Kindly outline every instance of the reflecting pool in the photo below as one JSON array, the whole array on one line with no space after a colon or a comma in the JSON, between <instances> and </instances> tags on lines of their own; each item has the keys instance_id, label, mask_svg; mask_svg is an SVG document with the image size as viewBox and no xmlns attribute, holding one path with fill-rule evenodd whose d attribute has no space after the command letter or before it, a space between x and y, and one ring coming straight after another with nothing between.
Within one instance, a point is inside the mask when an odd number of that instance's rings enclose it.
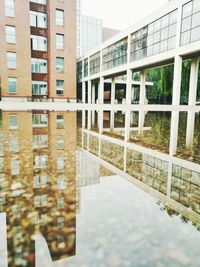
<instances>
[{"instance_id":1,"label":"reflecting pool","mask_svg":"<svg viewBox=\"0 0 200 267\"><path fill-rule=\"evenodd\" d=\"M179 111L148 111L134 110L128 111L120 110L36 111L1 111L0 118L0 267L14 266L37 267L53 267L57 266L82 267L177 267L182 266L199 267L200 217L200 112Z\"/></svg>"}]
</instances>

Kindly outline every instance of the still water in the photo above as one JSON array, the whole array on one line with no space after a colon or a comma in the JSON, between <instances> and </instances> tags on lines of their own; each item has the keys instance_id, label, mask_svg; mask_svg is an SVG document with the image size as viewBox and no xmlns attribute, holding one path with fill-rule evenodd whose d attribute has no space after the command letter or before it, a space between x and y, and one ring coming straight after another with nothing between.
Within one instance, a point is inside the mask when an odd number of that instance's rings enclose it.
<instances>
[{"instance_id":1,"label":"still water","mask_svg":"<svg viewBox=\"0 0 200 267\"><path fill-rule=\"evenodd\" d=\"M182 266L199 267L200 220L200 113L179 112L178 120L174 120L172 112L131 112L129 117L124 111L87 111L73 112L39 111L1 111L0 119L0 267L14 266L37 267L135 267L177 267ZM173 119L177 126L176 153L171 154L171 145L176 137L172 133ZM188 129L188 117L194 122Z\"/></svg>"}]
</instances>

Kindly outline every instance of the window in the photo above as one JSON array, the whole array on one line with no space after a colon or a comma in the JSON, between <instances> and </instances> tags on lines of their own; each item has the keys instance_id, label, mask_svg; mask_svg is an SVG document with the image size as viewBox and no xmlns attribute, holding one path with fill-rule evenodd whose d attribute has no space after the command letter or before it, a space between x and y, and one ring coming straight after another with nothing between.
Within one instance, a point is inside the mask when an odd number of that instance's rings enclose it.
<instances>
[{"instance_id":1,"label":"window","mask_svg":"<svg viewBox=\"0 0 200 267\"><path fill-rule=\"evenodd\" d=\"M40 128L45 127L49 126L48 125L48 115L46 114L33 114L32 118L33 126L34 127Z\"/></svg>"},{"instance_id":2,"label":"window","mask_svg":"<svg viewBox=\"0 0 200 267\"><path fill-rule=\"evenodd\" d=\"M47 15L45 13L30 11L30 24L32 27L47 28Z\"/></svg>"},{"instance_id":3,"label":"window","mask_svg":"<svg viewBox=\"0 0 200 267\"><path fill-rule=\"evenodd\" d=\"M64 10L62 10L56 9L56 25L60 26L64 26Z\"/></svg>"},{"instance_id":4,"label":"window","mask_svg":"<svg viewBox=\"0 0 200 267\"><path fill-rule=\"evenodd\" d=\"M45 175L38 175L34 176L34 188L39 188L46 187L47 183L47 176Z\"/></svg>"},{"instance_id":5,"label":"window","mask_svg":"<svg viewBox=\"0 0 200 267\"><path fill-rule=\"evenodd\" d=\"M33 148L47 148L48 146L48 135L33 135Z\"/></svg>"},{"instance_id":6,"label":"window","mask_svg":"<svg viewBox=\"0 0 200 267\"><path fill-rule=\"evenodd\" d=\"M57 160L57 170L63 170L64 168L64 157L58 157Z\"/></svg>"},{"instance_id":7,"label":"window","mask_svg":"<svg viewBox=\"0 0 200 267\"><path fill-rule=\"evenodd\" d=\"M46 194L42 194L44 195L38 195L34 197L34 203L35 207L42 207L43 205L43 207L47 206L47 202L48 198Z\"/></svg>"},{"instance_id":8,"label":"window","mask_svg":"<svg viewBox=\"0 0 200 267\"><path fill-rule=\"evenodd\" d=\"M61 176L57 178L57 189L60 190L65 190L67 187L67 178L65 176Z\"/></svg>"},{"instance_id":9,"label":"window","mask_svg":"<svg viewBox=\"0 0 200 267\"><path fill-rule=\"evenodd\" d=\"M11 43L15 44L16 42L16 28L13 26L6 26L6 41L7 43Z\"/></svg>"},{"instance_id":10,"label":"window","mask_svg":"<svg viewBox=\"0 0 200 267\"><path fill-rule=\"evenodd\" d=\"M47 82L39 81L32 81L32 95L47 95L48 93L48 86Z\"/></svg>"},{"instance_id":11,"label":"window","mask_svg":"<svg viewBox=\"0 0 200 267\"><path fill-rule=\"evenodd\" d=\"M15 15L15 11L14 0L5 0L5 15L10 17L14 17Z\"/></svg>"},{"instance_id":12,"label":"window","mask_svg":"<svg viewBox=\"0 0 200 267\"><path fill-rule=\"evenodd\" d=\"M64 58L60 57L56 57L56 72L59 73L63 73L64 71Z\"/></svg>"},{"instance_id":13,"label":"window","mask_svg":"<svg viewBox=\"0 0 200 267\"><path fill-rule=\"evenodd\" d=\"M47 167L48 157L49 156L43 155L37 155L39 156L35 156L35 162L34 167L37 168L45 168Z\"/></svg>"},{"instance_id":14,"label":"window","mask_svg":"<svg viewBox=\"0 0 200 267\"><path fill-rule=\"evenodd\" d=\"M64 90L64 81L62 80L56 80L56 94L58 95L62 95Z\"/></svg>"},{"instance_id":15,"label":"window","mask_svg":"<svg viewBox=\"0 0 200 267\"><path fill-rule=\"evenodd\" d=\"M47 73L47 67L48 61L44 59L33 58L31 59L32 69L32 73Z\"/></svg>"},{"instance_id":16,"label":"window","mask_svg":"<svg viewBox=\"0 0 200 267\"><path fill-rule=\"evenodd\" d=\"M17 115L10 115L9 118L9 129L12 130L18 129L18 119Z\"/></svg>"},{"instance_id":17,"label":"window","mask_svg":"<svg viewBox=\"0 0 200 267\"><path fill-rule=\"evenodd\" d=\"M56 142L56 149L60 150L64 150L65 140L64 141L64 136L58 136Z\"/></svg>"},{"instance_id":18,"label":"window","mask_svg":"<svg viewBox=\"0 0 200 267\"><path fill-rule=\"evenodd\" d=\"M64 127L64 116L62 115L57 115L57 129L63 129Z\"/></svg>"},{"instance_id":19,"label":"window","mask_svg":"<svg viewBox=\"0 0 200 267\"><path fill-rule=\"evenodd\" d=\"M32 35L31 36L31 49L34 50L43 51L47 51L47 38L42 36Z\"/></svg>"},{"instance_id":20,"label":"window","mask_svg":"<svg viewBox=\"0 0 200 267\"><path fill-rule=\"evenodd\" d=\"M16 53L14 52L7 52L7 67L11 69L16 69Z\"/></svg>"},{"instance_id":21,"label":"window","mask_svg":"<svg viewBox=\"0 0 200 267\"><path fill-rule=\"evenodd\" d=\"M19 138L17 137L10 137L9 144L9 151L12 152L19 152Z\"/></svg>"},{"instance_id":22,"label":"window","mask_svg":"<svg viewBox=\"0 0 200 267\"><path fill-rule=\"evenodd\" d=\"M8 80L8 93L16 93L17 89L17 78L13 77L9 77Z\"/></svg>"},{"instance_id":23,"label":"window","mask_svg":"<svg viewBox=\"0 0 200 267\"><path fill-rule=\"evenodd\" d=\"M58 49L63 50L64 48L64 35L62 34L56 34L56 49Z\"/></svg>"},{"instance_id":24,"label":"window","mask_svg":"<svg viewBox=\"0 0 200 267\"><path fill-rule=\"evenodd\" d=\"M15 159L12 159L11 162L11 175L19 175L20 171L20 164L19 160Z\"/></svg>"}]
</instances>

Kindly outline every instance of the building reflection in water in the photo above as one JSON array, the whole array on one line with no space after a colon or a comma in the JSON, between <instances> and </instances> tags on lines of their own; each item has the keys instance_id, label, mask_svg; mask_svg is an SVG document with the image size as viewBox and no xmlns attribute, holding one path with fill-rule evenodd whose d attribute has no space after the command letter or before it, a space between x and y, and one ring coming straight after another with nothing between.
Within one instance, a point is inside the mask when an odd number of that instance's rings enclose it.
<instances>
[{"instance_id":1,"label":"building reflection in water","mask_svg":"<svg viewBox=\"0 0 200 267\"><path fill-rule=\"evenodd\" d=\"M76 250L76 140L76 112L65 113L51 112L2 112L2 125L0 145L1 146L0 163L0 212L6 212L7 236L8 266L35 266L35 237L38 233L43 235L47 243L52 260L54 261L74 255Z\"/></svg>"},{"instance_id":2,"label":"building reflection in water","mask_svg":"<svg viewBox=\"0 0 200 267\"><path fill-rule=\"evenodd\" d=\"M83 111L82 115L83 121L88 120L82 126L82 148L100 162L104 166L116 173L126 178L156 198L158 203L162 203L162 210L165 210L169 215L176 214L181 214L184 221L191 220L196 228L200 230L200 178L199 149L200 141L198 133L200 129L198 113L194 112L192 114L193 120L190 122L191 112L186 113L173 111L171 112L153 112L107 111ZM181 159L179 152L181 146L184 151L193 148L190 152L190 158L185 157L185 153ZM183 127L182 122L183 114L186 118L187 124L184 131L178 134ZM148 118L148 123L145 123L145 118ZM194 119L196 115L196 124ZM153 117L153 121L149 119Z\"/></svg>"},{"instance_id":3,"label":"building reflection in water","mask_svg":"<svg viewBox=\"0 0 200 267\"><path fill-rule=\"evenodd\" d=\"M145 146L145 142L139 142L134 138L137 136L142 137L147 132L154 130L150 119L148 125L144 124L148 113L136 114L133 119L128 112L113 112L109 113L104 111L70 112L30 112L11 112L3 111L0 135L0 212L6 214L7 236L8 266L35 266L36 253L35 244L38 234L43 236L46 241L52 260L55 261L75 255L76 251L76 213L81 211L80 204L80 187L89 185L98 184L101 176L107 173L115 173L124 177L143 190L154 196L161 209L167 212L170 216L174 214L181 215L184 222L190 220L198 230L200 226L200 177L199 164L185 159L178 158L175 152L178 140L174 140L174 134L179 132L177 127L166 133L170 136L168 142L169 148L162 151L156 146ZM176 112L167 116L171 123L178 125L179 121ZM190 123L187 129L187 144L191 145L192 135L197 130L189 131ZM154 124L158 115L152 113ZM164 125L170 124L164 120Z\"/></svg>"}]
</instances>

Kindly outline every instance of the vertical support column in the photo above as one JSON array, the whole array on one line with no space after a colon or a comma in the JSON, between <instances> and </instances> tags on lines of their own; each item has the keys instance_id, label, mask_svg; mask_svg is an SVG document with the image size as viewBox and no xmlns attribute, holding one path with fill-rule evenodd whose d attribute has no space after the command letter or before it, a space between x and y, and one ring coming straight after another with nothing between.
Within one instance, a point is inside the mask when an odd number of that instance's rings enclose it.
<instances>
[{"instance_id":1,"label":"vertical support column","mask_svg":"<svg viewBox=\"0 0 200 267\"><path fill-rule=\"evenodd\" d=\"M98 120L99 118L99 134L102 134L103 132L103 110L99 110L99 114L98 112L99 116Z\"/></svg>"},{"instance_id":2,"label":"vertical support column","mask_svg":"<svg viewBox=\"0 0 200 267\"><path fill-rule=\"evenodd\" d=\"M86 82L82 82L82 101L85 105L86 101Z\"/></svg>"},{"instance_id":3,"label":"vertical support column","mask_svg":"<svg viewBox=\"0 0 200 267\"><path fill-rule=\"evenodd\" d=\"M125 140L127 143L130 139L130 123L131 119L130 118L131 114L130 110L126 112L125 117Z\"/></svg>"},{"instance_id":4,"label":"vertical support column","mask_svg":"<svg viewBox=\"0 0 200 267\"><path fill-rule=\"evenodd\" d=\"M195 112L193 111L189 111L188 114L187 119L187 123L186 138L186 146L187 148L191 148L193 147L194 137L195 120Z\"/></svg>"},{"instance_id":5,"label":"vertical support column","mask_svg":"<svg viewBox=\"0 0 200 267\"><path fill-rule=\"evenodd\" d=\"M142 71L141 74L140 80L141 78L140 85L140 99L139 104L141 105L145 105L146 103L146 72L144 71Z\"/></svg>"},{"instance_id":6,"label":"vertical support column","mask_svg":"<svg viewBox=\"0 0 200 267\"><path fill-rule=\"evenodd\" d=\"M88 124L87 122L88 125L87 126L88 130L91 130L91 110L88 110Z\"/></svg>"},{"instance_id":7,"label":"vertical support column","mask_svg":"<svg viewBox=\"0 0 200 267\"><path fill-rule=\"evenodd\" d=\"M197 91L198 76L199 64L199 58L194 58L196 59L192 59L191 66L190 76L189 93L189 105L196 105Z\"/></svg>"},{"instance_id":8,"label":"vertical support column","mask_svg":"<svg viewBox=\"0 0 200 267\"><path fill-rule=\"evenodd\" d=\"M92 96L91 98L92 90L92 81L90 80L88 80L88 104L91 104L91 102Z\"/></svg>"},{"instance_id":9,"label":"vertical support column","mask_svg":"<svg viewBox=\"0 0 200 267\"><path fill-rule=\"evenodd\" d=\"M173 85L173 99L172 104L175 105L179 105L180 103L181 86L182 70L182 57L178 56L175 56L174 66L174 70Z\"/></svg>"},{"instance_id":10,"label":"vertical support column","mask_svg":"<svg viewBox=\"0 0 200 267\"><path fill-rule=\"evenodd\" d=\"M170 137L170 145L169 152L170 156L172 156L176 154L177 150L178 131L179 121L179 111L172 111L171 125L170 134L171 132Z\"/></svg>"},{"instance_id":11,"label":"vertical support column","mask_svg":"<svg viewBox=\"0 0 200 267\"><path fill-rule=\"evenodd\" d=\"M92 86L92 104L95 104L95 83L93 83ZM95 110L92 110L92 124L94 127L95 121Z\"/></svg>"},{"instance_id":12,"label":"vertical support column","mask_svg":"<svg viewBox=\"0 0 200 267\"><path fill-rule=\"evenodd\" d=\"M100 77L100 80L98 90L98 97L100 104L104 104L104 77Z\"/></svg>"},{"instance_id":13,"label":"vertical support column","mask_svg":"<svg viewBox=\"0 0 200 267\"><path fill-rule=\"evenodd\" d=\"M115 83L115 78L112 78L111 87L111 105L114 105L115 103L115 90L116 92Z\"/></svg>"},{"instance_id":14,"label":"vertical support column","mask_svg":"<svg viewBox=\"0 0 200 267\"><path fill-rule=\"evenodd\" d=\"M114 123L115 113L112 109L110 112L110 130L113 131L114 131Z\"/></svg>"},{"instance_id":15,"label":"vertical support column","mask_svg":"<svg viewBox=\"0 0 200 267\"><path fill-rule=\"evenodd\" d=\"M127 76L126 91L126 102L127 104L131 104L132 90L132 71L131 69L127 69Z\"/></svg>"},{"instance_id":16,"label":"vertical support column","mask_svg":"<svg viewBox=\"0 0 200 267\"><path fill-rule=\"evenodd\" d=\"M145 118L145 111L141 110L139 112L139 120L138 131L139 135L142 135L143 133Z\"/></svg>"}]
</instances>

